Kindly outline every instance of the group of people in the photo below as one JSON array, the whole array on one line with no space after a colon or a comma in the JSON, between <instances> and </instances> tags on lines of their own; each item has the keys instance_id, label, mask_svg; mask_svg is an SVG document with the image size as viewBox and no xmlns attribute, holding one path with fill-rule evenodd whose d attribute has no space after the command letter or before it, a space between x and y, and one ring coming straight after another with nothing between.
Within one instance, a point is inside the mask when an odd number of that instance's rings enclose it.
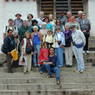
<instances>
[{"instance_id":1,"label":"group of people","mask_svg":"<svg viewBox=\"0 0 95 95\"><path fill-rule=\"evenodd\" d=\"M31 14L28 14L27 16L27 20L23 20L21 19L22 15L19 13L18 12L15 16L16 18L15 20L11 19L8 20L8 24L5 28L4 37L4 42L2 46L2 52L6 54L6 59L8 67L8 72L13 72L13 64L18 65L21 59L25 62L24 67L24 73L30 72L32 69L33 68L39 68L39 71L41 74L47 72L49 77L53 77L54 76L53 73L55 73L56 81L57 79L57 84L60 84L60 72L61 68L65 66L68 67L72 67L73 63L72 58L74 53L76 59L77 65L77 69L81 74L85 70L85 66L83 56L83 51L86 52L88 52L88 41L90 34L90 30L91 28L89 19L88 19L86 14L82 11L78 11L78 15L77 17L73 16L71 11L68 11L66 15L64 13L60 14L60 16L55 19L53 15L51 14L50 14L47 16L45 16L43 11L41 11L39 15L39 18L33 18L35 17ZM19 53L13 51L15 50L19 51L17 52ZM17 57L18 53L19 55L21 57ZM65 57L63 56L65 53ZM14 58L15 60L12 59Z\"/></svg>"}]
</instances>

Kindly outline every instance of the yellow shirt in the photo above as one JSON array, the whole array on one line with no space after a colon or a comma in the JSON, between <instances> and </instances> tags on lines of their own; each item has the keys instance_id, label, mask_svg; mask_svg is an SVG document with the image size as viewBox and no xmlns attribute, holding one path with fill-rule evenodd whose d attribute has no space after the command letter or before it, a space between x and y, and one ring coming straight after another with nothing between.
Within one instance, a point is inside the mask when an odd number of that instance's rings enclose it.
<instances>
[{"instance_id":1,"label":"yellow shirt","mask_svg":"<svg viewBox=\"0 0 95 95\"><path fill-rule=\"evenodd\" d=\"M53 43L53 36L51 35L48 35L44 36L44 40L43 38L44 42Z\"/></svg>"}]
</instances>

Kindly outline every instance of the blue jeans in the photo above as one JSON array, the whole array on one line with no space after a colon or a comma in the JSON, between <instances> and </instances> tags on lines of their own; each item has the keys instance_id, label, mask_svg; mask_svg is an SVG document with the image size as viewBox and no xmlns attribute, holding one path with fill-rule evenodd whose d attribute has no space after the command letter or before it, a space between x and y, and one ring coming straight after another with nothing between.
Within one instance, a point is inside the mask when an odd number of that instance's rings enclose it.
<instances>
[{"instance_id":1,"label":"blue jeans","mask_svg":"<svg viewBox=\"0 0 95 95\"><path fill-rule=\"evenodd\" d=\"M63 48L58 47L60 48L55 48L55 52L57 57L57 67L63 67L64 66L64 62L63 59L64 61L63 56Z\"/></svg>"},{"instance_id":2,"label":"blue jeans","mask_svg":"<svg viewBox=\"0 0 95 95\"><path fill-rule=\"evenodd\" d=\"M58 67L51 67L50 64L44 64L40 70L43 72L45 72L47 70L49 75L51 76L54 72L56 76L56 80L60 80L60 68Z\"/></svg>"},{"instance_id":3,"label":"blue jeans","mask_svg":"<svg viewBox=\"0 0 95 95\"><path fill-rule=\"evenodd\" d=\"M85 68L83 56L83 48L76 48L74 45L73 48L74 53L77 63L77 67L78 71L83 70L85 70Z\"/></svg>"},{"instance_id":4,"label":"blue jeans","mask_svg":"<svg viewBox=\"0 0 95 95\"><path fill-rule=\"evenodd\" d=\"M38 58L40 51L40 44L39 45L35 45L33 46L34 48L34 52L35 54L33 56L33 60L34 66L38 66Z\"/></svg>"},{"instance_id":5,"label":"blue jeans","mask_svg":"<svg viewBox=\"0 0 95 95\"><path fill-rule=\"evenodd\" d=\"M46 67L47 66L43 65L39 68L39 71L44 73L45 71L46 73Z\"/></svg>"}]
</instances>

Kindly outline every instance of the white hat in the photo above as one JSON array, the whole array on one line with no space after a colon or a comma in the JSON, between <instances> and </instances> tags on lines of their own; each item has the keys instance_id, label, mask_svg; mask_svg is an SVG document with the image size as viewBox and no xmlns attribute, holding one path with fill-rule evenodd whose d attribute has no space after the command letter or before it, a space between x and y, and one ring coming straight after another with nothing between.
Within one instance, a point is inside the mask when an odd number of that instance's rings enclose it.
<instances>
[{"instance_id":1,"label":"white hat","mask_svg":"<svg viewBox=\"0 0 95 95\"><path fill-rule=\"evenodd\" d=\"M46 22L43 22L42 25L46 25Z\"/></svg>"},{"instance_id":2,"label":"white hat","mask_svg":"<svg viewBox=\"0 0 95 95\"><path fill-rule=\"evenodd\" d=\"M38 26L33 26L33 29L36 28L38 29Z\"/></svg>"}]
</instances>

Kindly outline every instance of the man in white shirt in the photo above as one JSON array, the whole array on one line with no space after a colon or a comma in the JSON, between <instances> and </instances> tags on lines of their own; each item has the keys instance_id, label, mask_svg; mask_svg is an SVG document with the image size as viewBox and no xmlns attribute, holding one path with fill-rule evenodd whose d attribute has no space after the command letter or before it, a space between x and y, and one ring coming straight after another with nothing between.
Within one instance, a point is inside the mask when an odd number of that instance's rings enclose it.
<instances>
[{"instance_id":1,"label":"man in white shirt","mask_svg":"<svg viewBox=\"0 0 95 95\"><path fill-rule=\"evenodd\" d=\"M82 31L76 29L75 25L71 26L70 28L72 32L72 39L73 43L72 41L73 45L73 50L75 57L77 61L77 67L79 72L82 73L83 73L83 72L85 69L84 61L83 56L83 48L85 45L85 37L83 33L84 32L80 32Z\"/></svg>"},{"instance_id":2,"label":"man in white shirt","mask_svg":"<svg viewBox=\"0 0 95 95\"><path fill-rule=\"evenodd\" d=\"M38 20L37 18L38 24L41 28L44 18L44 12L42 11L40 11L39 16Z\"/></svg>"}]
</instances>

